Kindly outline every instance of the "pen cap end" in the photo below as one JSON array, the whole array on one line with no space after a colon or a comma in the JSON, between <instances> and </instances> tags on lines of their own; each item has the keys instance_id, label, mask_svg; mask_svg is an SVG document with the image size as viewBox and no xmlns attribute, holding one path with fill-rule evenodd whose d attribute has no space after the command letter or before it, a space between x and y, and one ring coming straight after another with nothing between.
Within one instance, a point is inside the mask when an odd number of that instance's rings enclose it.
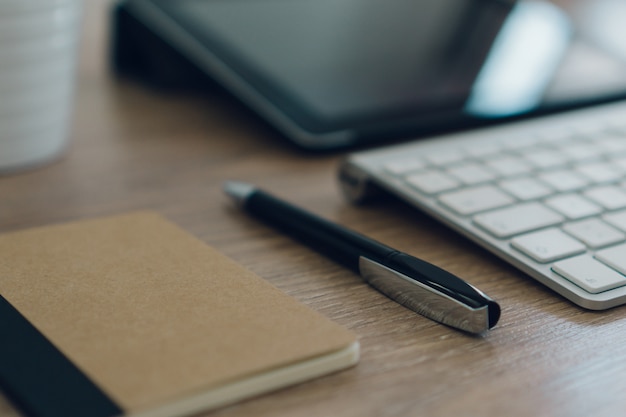
<instances>
[{"instance_id":1,"label":"pen cap end","mask_svg":"<svg viewBox=\"0 0 626 417\"><path fill-rule=\"evenodd\" d=\"M500 305L496 302L492 300L490 300L487 305L488 305L488 323L489 329L493 328L496 325L500 318L501 314L501 310Z\"/></svg>"}]
</instances>

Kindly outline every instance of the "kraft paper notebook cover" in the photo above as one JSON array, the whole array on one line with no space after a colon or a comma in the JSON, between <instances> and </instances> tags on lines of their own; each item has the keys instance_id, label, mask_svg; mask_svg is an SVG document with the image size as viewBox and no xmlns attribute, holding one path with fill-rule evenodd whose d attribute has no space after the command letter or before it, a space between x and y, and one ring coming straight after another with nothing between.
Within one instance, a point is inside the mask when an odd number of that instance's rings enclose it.
<instances>
[{"instance_id":1,"label":"kraft paper notebook cover","mask_svg":"<svg viewBox=\"0 0 626 417\"><path fill-rule=\"evenodd\" d=\"M0 235L0 388L25 414L40 417L112 417L118 415L141 417L164 417L188 415L351 366L358 361L359 346L355 335L286 295L268 283L154 213L144 212L44 227Z\"/></svg>"}]
</instances>

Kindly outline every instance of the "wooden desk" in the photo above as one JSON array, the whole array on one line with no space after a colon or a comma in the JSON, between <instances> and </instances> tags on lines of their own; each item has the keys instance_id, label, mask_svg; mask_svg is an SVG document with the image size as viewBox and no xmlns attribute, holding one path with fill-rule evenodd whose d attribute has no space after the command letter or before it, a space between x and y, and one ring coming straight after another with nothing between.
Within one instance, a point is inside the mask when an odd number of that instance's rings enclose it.
<instances>
[{"instance_id":1,"label":"wooden desk","mask_svg":"<svg viewBox=\"0 0 626 417\"><path fill-rule=\"evenodd\" d=\"M105 63L106 28L104 14L108 1L89 0L86 15L86 25L71 148L60 161L37 170L0 178L0 232L76 219L142 209L154 209L293 296L359 334L362 347L362 360L356 368L235 405L207 415L226 417L251 416L555 416L575 417L624 415L626 407L626 308L599 313L583 311L437 223L394 200L360 208L351 207L340 195L334 175L340 155L309 157L284 146L273 132L223 94L215 93L199 97L163 95L109 76ZM471 337L425 319L393 303L361 282L359 277L232 208L219 188L225 179L249 180L324 216L456 272L503 304L502 322L485 337ZM0 417L14 416L8 405L0 402Z\"/></svg>"}]
</instances>

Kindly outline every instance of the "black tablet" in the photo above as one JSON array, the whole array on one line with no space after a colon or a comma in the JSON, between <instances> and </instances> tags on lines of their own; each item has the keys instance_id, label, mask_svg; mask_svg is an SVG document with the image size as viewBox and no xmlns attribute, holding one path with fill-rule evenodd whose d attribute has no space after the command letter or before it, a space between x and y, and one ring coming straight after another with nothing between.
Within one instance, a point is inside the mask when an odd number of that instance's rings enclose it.
<instances>
[{"instance_id":1,"label":"black tablet","mask_svg":"<svg viewBox=\"0 0 626 417\"><path fill-rule=\"evenodd\" d=\"M624 97L626 92L626 77L591 77L580 64L594 58L607 67L624 66L619 57L586 38L565 12L553 4L541 1L461 0L129 0L123 3L126 9L191 62L234 94L297 144L308 149L331 149L370 142L412 137L527 116Z\"/></svg>"}]
</instances>

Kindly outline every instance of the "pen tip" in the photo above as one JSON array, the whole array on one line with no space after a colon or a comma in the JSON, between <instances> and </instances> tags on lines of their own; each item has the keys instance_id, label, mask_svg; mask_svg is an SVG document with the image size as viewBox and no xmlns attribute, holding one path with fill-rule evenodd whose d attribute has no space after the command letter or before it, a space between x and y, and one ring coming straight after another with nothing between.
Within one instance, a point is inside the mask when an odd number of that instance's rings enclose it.
<instances>
[{"instance_id":1,"label":"pen tip","mask_svg":"<svg viewBox=\"0 0 626 417\"><path fill-rule=\"evenodd\" d=\"M223 189L225 193L231 197L236 203L241 204L257 189L253 185L244 182L236 181L226 181L223 185Z\"/></svg>"}]
</instances>

